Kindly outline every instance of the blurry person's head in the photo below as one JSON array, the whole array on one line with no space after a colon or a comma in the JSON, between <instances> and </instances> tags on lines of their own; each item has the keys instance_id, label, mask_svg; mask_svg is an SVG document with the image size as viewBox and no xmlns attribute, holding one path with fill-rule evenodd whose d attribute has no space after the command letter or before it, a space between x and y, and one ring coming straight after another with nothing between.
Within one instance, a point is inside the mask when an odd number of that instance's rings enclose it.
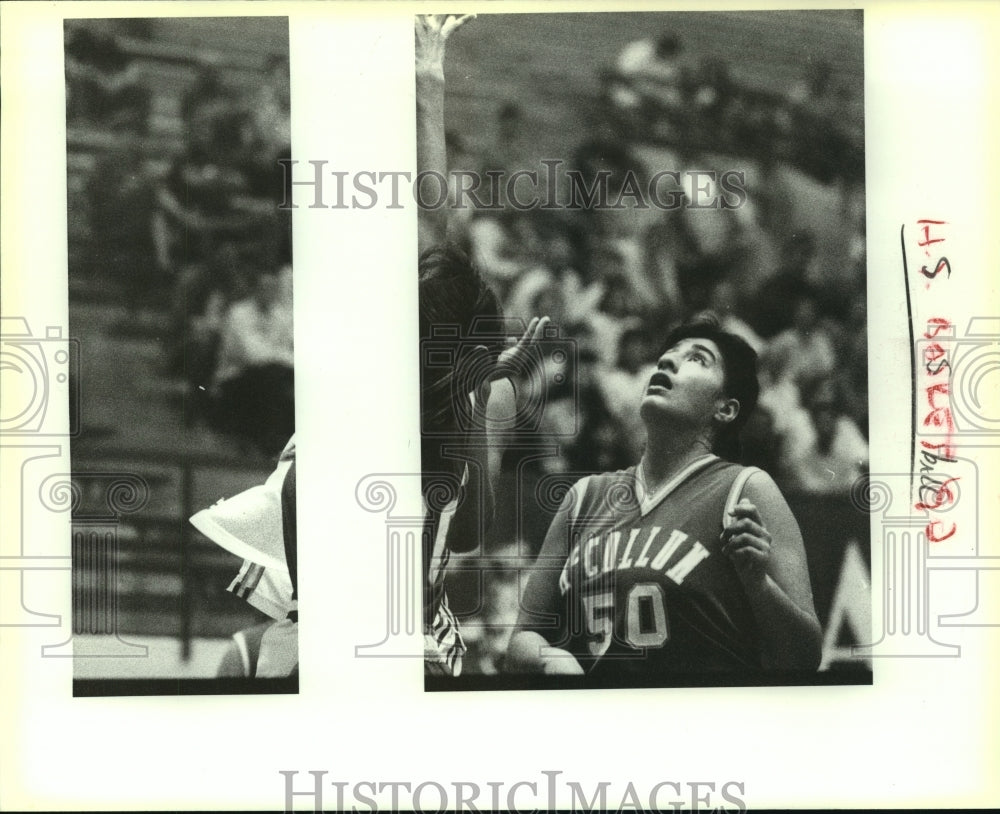
<instances>
[{"instance_id":1,"label":"blurry person's head","mask_svg":"<svg viewBox=\"0 0 1000 814\"><path fill-rule=\"evenodd\" d=\"M827 375L807 380L802 386L801 398L803 405L809 414L817 435L817 445L820 451L825 453L829 450L835 435L839 418L842 413L842 407L839 389L835 379Z\"/></svg>"},{"instance_id":2,"label":"blurry person's head","mask_svg":"<svg viewBox=\"0 0 1000 814\"><path fill-rule=\"evenodd\" d=\"M517 139L522 125L522 111L520 107L516 102L508 101L503 104L499 109L497 113L497 126L498 140L505 142L511 142Z\"/></svg>"},{"instance_id":3,"label":"blurry person's head","mask_svg":"<svg viewBox=\"0 0 1000 814\"><path fill-rule=\"evenodd\" d=\"M798 360L795 348L791 343L772 343L766 347L761 356L761 375L768 387L790 382L794 384L794 378L798 370Z\"/></svg>"},{"instance_id":4,"label":"blurry person's head","mask_svg":"<svg viewBox=\"0 0 1000 814\"><path fill-rule=\"evenodd\" d=\"M282 293L282 282L277 268L265 268L258 273L254 289L254 298L261 308L269 308L280 300Z\"/></svg>"},{"instance_id":5,"label":"blurry person's head","mask_svg":"<svg viewBox=\"0 0 1000 814\"><path fill-rule=\"evenodd\" d=\"M670 32L665 32L657 38L655 46L655 51L657 58L664 60L673 58L679 55L681 51L681 45L680 41L676 35Z\"/></svg>"},{"instance_id":6,"label":"blurry person's head","mask_svg":"<svg viewBox=\"0 0 1000 814\"><path fill-rule=\"evenodd\" d=\"M729 278L724 278L714 286L709 297L708 307L721 316L734 315L738 311L739 300L735 283Z\"/></svg>"},{"instance_id":7,"label":"blurry person's head","mask_svg":"<svg viewBox=\"0 0 1000 814\"><path fill-rule=\"evenodd\" d=\"M600 311L610 316L625 318L635 312L634 303L629 284L622 274L602 275L605 281L605 291L599 305Z\"/></svg>"},{"instance_id":8,"label":"blurry person's head","mask_svg":"<svg viewBox=\"0 0 1000 814\"><path fill-rule=\"evenodd\" d=\"M824 95L832 86L833 74L833 69L831 63L826 60L819 60L807 62L806 75L806 80L808 84L810 92L817 97Z\"/></svg>"},{"instance_id":9,"label":"blurry person's head","mask_svg":"<svg viewBox=\"0 0 1000 814\"><path fill-rule=\"evenodd\" d=\"M571 224L563 218L538 209L534 214L535 220L535 231L541 243L541 249L542 259L546 267L552 272L559 273L574 266L578 239Z\"/></svg>"},{"instance_id":10,"label":"blurry person's head","mask_svg":"<svg viewBox=\"0 0 1000 814\"><path fill-rule=\"evenodd\" d=\"M215 145L219 129L218 112L218 107L213 101L206 99L195 102L189 110L186 125L188 147L197 152L209 151Z\"/></svg>"},{"instance_id":11,"label":"blurry person's head","mask_svg":"<svg viewBox=\"0 0 1000 814\"><path fill-rule=\"evenodd\" d=\"M788 236L782 246L782 265L786 268L792 268L803 271L815 253L816 247L816 240L814 234L809 229L801 229Z\"/></svg>"},{"instance_id":12,"label":"blurry person's head","mask_svg":"<svg viewBox=\"0 0 1000 814\"><path fill-rule=\"evenodd\" d=\"M809 334L815 329L819 314L816 295L811 289L803 288L796 295L792 303L792 322L795 329L800 333Z\"/></svg>"},{"instance_id":13,"label":"blurry person's head","mask_svg":"<svg viewBox=\"0 0 1000 814\"><path fill-rule=\"evenodd\" d=\"M741 454L739 434L755 408L758 400L757 354L741 337L723 330L717 320L707 316L680 325L668 335L640 407L640 413L649 431L691 431L704 434L710 442L712 451L724 458L738 460Z\"/></svg>"},{"instance_id":14,"label":"blurry person's head","mask_svg":"<svg viewBox=\"0 0 1000 814\"><path fill-rule=\"evenodd\" d=\"M283 106L287 107L290 100L290 77L289 62L287 56L283 54L274 54L269 57L265 67L267 75L268 83L277 96Z\"/></svg>"},{"instance_id":15,"label":"blurry person's head","mask_svg":"<svg viewBox=\"0 0 1000 814\"><path fill-rule=\"evenodd\" d=\"M467 398L468 389L456 379L460 359L465 351L483 349L494 362L501 349L496 341L501 327L502 310L496 296L481 278L464 252L450 244L425 250L420 256L418 277L419 299L421 398L421 413L424 430L457 430L458 414L462 407L458 400Z\"/></svg>"},{"instance_id":16,"label":"blurry person's head","mask_svg":"<svg viewBox=\"0 0 1000 814\"><path fill-rule=\"evenodd\" d=\"M618 345L617 366L624 371L634 374L649 364L650 357L655 351L652 345L652 340L649 333L644 328L629 328L621 334Z\"/></svg>"},{"instance_id":17,"label":"blurry person's head","mask_svg":"<svg viewBox=\"0 0 1000 814\"><path fill-rule=\"evenodd\" d=\"M456 170L469 170L474 169L476 159L462 135L456 131L448 129L445 134L445 144L447 156L447 167ZM453 185L458 181L450 176L449 181Z\"/></svg>"},{"instance_id":18,"label":"blurry person's head","mask_svg":"<svg viewBox=\"0 0 1000 814\"><path fill-rule=\"evenodd\" d=\"M212 277L225 292L231 301L241 300L251 295L256 287L256 280L249 270L245 261L243 249L236 240L224 240L219 243L212 256Z\"/></svg>"},{"instance_id":19,"label":"blurry person's head","mask_svg":"<svg viewBox=\"0 0 1000 814\"><path fill-rule=\"evenodd\" d=\"M273 54L267 59L265 68L268 75L273 81L287 83L290 75L288 58L282 54Z\"/></svg>"}]
</instances>

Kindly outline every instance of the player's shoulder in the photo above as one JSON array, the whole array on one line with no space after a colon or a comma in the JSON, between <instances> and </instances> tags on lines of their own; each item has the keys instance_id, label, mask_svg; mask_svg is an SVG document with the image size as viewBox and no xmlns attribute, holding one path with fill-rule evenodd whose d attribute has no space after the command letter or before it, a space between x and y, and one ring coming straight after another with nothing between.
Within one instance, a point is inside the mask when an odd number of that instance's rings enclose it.
<instances>
[{"instance_id":1,"label":"player's shoulder","mask_svg":"<svg viewBox=\"0 0 1000 814\"><path fill-rule=\"evenodd\" d=\"M787 511L788 507L786 498L778 485L770 474L764 470L756 467L743 467L739 477L743 482L739 497L745 498L756 505L763 514L770 514L773 510Z\"/></svg>"},{"instance_id":2,"label":"player's shoulder","mask_svg":"<svg viewBox=\"0 0 1000 814\"><path fill-rule=\"evenodd\" d=\"M779 487L771 475L760 467L733 465L738 467L737 477L741 478L744 482L744 495L752 499L753 496L766 497L781 494Z\"/></svg>"},{"instance_id":3,"label":"player's shoulder","mask_svg":"<svg viewBox=\"0 0 1000 814\"><path fill-rule=\"evenodd\" d=\"M587 475L578 481L574 488L578 485L589 492L602 492L614 487L625 484L634 486L637 468L633 465L626 468L614 471Z\"/></svg>"},{"instance_id":4,"label":"player's shoulder","mask_svg":"<svg viewBox=\"0 0 1000 814\"><path fill-rule=\"evenodd\" d=\"M572 515L577 516L581 510L588 514L608 504L610 494L616 496L615 504L625 505L634 501L636 485L635 476L635 465L628 468L611 472L588 474L577 480L570 488L565 499Z\"/></svg>"}]
</instances>

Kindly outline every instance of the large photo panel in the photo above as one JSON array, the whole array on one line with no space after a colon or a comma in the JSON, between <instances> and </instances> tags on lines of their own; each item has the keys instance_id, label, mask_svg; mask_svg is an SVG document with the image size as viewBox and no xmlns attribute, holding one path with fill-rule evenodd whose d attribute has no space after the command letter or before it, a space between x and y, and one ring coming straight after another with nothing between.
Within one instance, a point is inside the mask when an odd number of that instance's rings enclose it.
<instances>
[{"instance_id":1,"label":"large photo panel","mask_svg":"<svg viewBox=\"0 0 1000 814\"><path fill-rule=\"evenodd\" d=\"M851 647L868 643L871 629L865 213L863 13L800 11L479 15L416 18L416 75L420 224L421 411L425 526L423 539L426 682L427 689L836 683L871 683L871 664Z\"/></svg>"}]
</instances>

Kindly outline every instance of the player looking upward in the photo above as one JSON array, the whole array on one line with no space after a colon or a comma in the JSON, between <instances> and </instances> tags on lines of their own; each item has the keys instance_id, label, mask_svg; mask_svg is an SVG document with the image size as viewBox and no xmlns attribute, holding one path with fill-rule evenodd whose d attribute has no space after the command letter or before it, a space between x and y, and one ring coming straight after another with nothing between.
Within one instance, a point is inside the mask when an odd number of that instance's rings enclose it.
<instances>
[{"instance_id":1,"label":"player looking upward","mask_svg":"<svg viewBox=\"0 0 1000 814\"><path fill-rule=\"evenodd\" d=\"M739 453L739 432L757 402L756 354L743 340L704 318L672 330L641 400L639 411L647 432L647 445L639 463L623 471L582 478L570 489L551 525L522 599L522 609L505 662L510 672L571 673L645 682L671 672L747 671L765 669L816 669L820 661L821 630L815 613L802 538L797 523L773 480L765 472L733 463Z\"/></svg>"}]
</instances>

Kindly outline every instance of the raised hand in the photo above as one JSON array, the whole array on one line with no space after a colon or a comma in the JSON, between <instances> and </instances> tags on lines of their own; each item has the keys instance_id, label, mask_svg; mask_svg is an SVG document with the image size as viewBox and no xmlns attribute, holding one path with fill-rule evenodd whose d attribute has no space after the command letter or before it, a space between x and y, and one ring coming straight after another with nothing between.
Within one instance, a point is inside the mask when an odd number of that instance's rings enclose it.
<instances>
[{"instance_id":1,"label":"raised hand","mask_svg":"<svg viewBox=\"0 0 1000 814\"><path fill-rule=\"evenodd\" d=\"M551 321L548 316L532 318L522 336L512 345L500 353L492 379L508 379L514 388L517 414L523 412L529 400L533 387L540 389L544 386L544 375L542 355L537 351L537 345L544 337Z\"/></svg>"},{"instance_id":2,"label":"raised hand","mask_svg":"<svg viewBox=\"0 0 1000 814\"><path fill-rule=\"evenodd\" d=\"M446 42L454 31L476 15L416 15L415 20L415 58L417 71L443 75L443 66Z\"/></svg>"},{"instance_id":3,"label":"raised hand","mask_svg":"<svg viewBox=\"0 0 1000 814\"><path fill-rule=\"evenodd\" d=\"M767 574L767 569L771 554L772 536L765 527L757 507L744 497L734 508L732 521L723 531L721 537L723 543L722 552L729 557L744 583L749 584L763 581Z\"/></svg>"}]
</instances>

